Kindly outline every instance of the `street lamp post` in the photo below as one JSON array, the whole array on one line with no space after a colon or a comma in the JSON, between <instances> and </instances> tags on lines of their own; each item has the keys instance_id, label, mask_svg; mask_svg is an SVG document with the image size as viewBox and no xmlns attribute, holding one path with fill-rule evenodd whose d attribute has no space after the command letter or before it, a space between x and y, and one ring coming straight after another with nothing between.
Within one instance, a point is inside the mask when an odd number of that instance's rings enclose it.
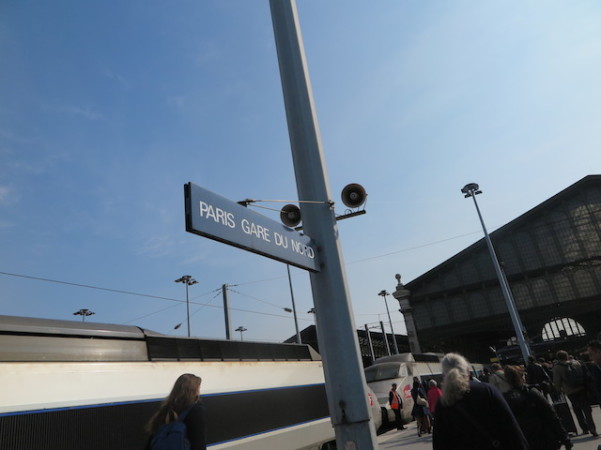
<instances>
[{"instance_id":1,"label":"street lamp post","mask_svg":"<svg viewBox=\"0 0 601 450\"><path fill-rule=\"evenodd\" d=\"M73 313L73 315L81 315L82 317L82 322L85 322L85 318L87 317L95 314L96 313L88 309L80 309L80 310Z\"/></svg>"},{"instance_id":2,"label":"street lamp post","mask_svg":"<svg viewBox=\"0 0 601 450\"><path fill-rule=\"evenodd\" d=\"M247 331L246 327L240 326L234 330L240 332L241 340L242 342L243 340L243 332Z\"/></svg>"},{"instance_id":3,"label":"street lamp post","mask_svg":"<svg viewBox=\"0 0 601 450\"><path fill-rule=\"evenodd\" d=\"M383 297L384 298L390 325L392 335L393 339L393 347L394 345L395 354L399 353L395 335L391 318L387 302L386 296L391 294L389 294L386 290L383 290L378 293L378 295Z\"/></svg>"},{"instance_id":4,"label":"street lamp post","mask_svg":"<svg viewBox=\"0 0 601 450\"><path fill-rule=\"evenodd\" d=\"M191 336L190 329L190 323L189 300L189 286L199 283L189 275L184 275L174 281L177 283L184 283L186 287L186 297L187 319L187 334L189 338Z\"/></svg>"},{"instance_id":5,"label":"street lamp post","mask_svg":"<svg viewBox=\"0 0 601 450\"><path fill-rule=\"evenodd\" d=\"M526 362L530 353L530 349L525 337L526 331L522 323L506 277L500 265L477 203L475 196L483 192L479 189L479 185L475 183L469 183L460 190L466 198L472 197L478 216L482 226L486 241L490 254L501 288L512 322L524 361Z\"/></svg>"}]
</instances>

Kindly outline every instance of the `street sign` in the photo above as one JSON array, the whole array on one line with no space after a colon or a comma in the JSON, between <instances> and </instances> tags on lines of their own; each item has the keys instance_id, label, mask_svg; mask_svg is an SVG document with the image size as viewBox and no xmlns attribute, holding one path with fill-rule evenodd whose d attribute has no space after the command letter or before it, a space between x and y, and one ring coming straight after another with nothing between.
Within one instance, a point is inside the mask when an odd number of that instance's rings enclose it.
<instances>
[{"instance_id":1,"label":"street sign","mask_svg":"<svg viewBox=\"0 0 601 450\"><path fill-rule=\"evenodd\" d=\"M216 194L192 183L188 183L184 185L185 199L186 221L186 231L253 252L294 266L315 272L319 271L316 247L314 241L305 235L281 224L241 205Z\"/></svg>"}]
</instances>

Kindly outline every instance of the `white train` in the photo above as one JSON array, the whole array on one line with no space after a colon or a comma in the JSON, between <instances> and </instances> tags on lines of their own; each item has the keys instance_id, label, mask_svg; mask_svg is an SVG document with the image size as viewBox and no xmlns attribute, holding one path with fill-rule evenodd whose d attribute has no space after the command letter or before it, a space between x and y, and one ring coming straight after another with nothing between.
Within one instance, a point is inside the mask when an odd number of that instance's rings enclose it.
<instances>
[{"instance_id":1,"label":"white train","mask_svg":"<svg viewBox=\"0 0 601 450\"><path fill-rule=\"evenodd\" d=\"M182 373L194 373L202 378L201 395L207 409L207 442L211 449L318 449L334 439L334 431L329 417L322 364L319 355L306 345L207 340L166 336L136 327L4 316L0 316L0 450L30 449L69 450L128 450L141 449L145 443L144 425ZM371 399L376 412L379 405Z\"/></svg>"}]
</instances>

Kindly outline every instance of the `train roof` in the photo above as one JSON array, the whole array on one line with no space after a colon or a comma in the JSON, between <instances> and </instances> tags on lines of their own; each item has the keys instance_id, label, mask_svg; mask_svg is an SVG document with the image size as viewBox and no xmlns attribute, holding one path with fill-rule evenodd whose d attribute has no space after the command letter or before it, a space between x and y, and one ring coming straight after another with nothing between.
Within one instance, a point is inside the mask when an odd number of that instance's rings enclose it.
<instances>
[{"instance_id":1,"label":"train roof","mask_svg":"<svg viewBox=\"0 0 601 450\"><path fill-rule=\"evenodd\" d=\"M98 323L36 318L0 315L0 332L5 333L18 333L42 335L82 336L139 339L143 339L145 335L144 331L138 327L125 325Z\"/></svg>"},{"instance_id":2,"label":"train roof","mask_svg":"<svg viewBox=\"0 0 601 450\"><path fill-rule=\"evenodd\" d=\"M10 316L0 315L0 361L196 361L317 361L322 359L313 348L305 344L273 343L227 340L204 339L193 337L183 337L166 335L134 326Z\"/></svg>"}]
</instances>

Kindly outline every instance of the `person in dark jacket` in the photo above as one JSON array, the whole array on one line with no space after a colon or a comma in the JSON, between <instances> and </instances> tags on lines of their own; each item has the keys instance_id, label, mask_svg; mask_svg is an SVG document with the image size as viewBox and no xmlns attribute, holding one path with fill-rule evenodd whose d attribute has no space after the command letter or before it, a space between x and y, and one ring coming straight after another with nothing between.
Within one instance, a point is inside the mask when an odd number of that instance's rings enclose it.
<instances>
[{"instance_id":1,"label":"person in dark jacket","mask_svg":"<svg viewBox=\"0 0 601 450\"><path fill-rule=\"evenodd\" d=\"M531 355L528 358L528 363L526 369L527 383L532 386L536 388L545 395L548 395L550 392L550 387L551 381L550 377L546 371L541 364L537 363L535 357Z\"/></svg>"},{"instance_id":2,"label":"person in dark jacket","mask_svg":"<svg viewBox=\"0 0 601 450\"><path fill-rule=\"evenodd\" d=\"M594 437L598 437L595 424L592 416L592 412L587 394L585 379L585 369L579 361L568 361L568 355L566 351L561 350L556 353L558 362L554 367L553 385L559 390L565 393L568 397L572 406L573 411L584 434L591 433ZM570 372L580 373L581 377L570 377Z\"/></svg>"},{"instance_id":3,"label":"person in dark jacket","mask_svg":"<svg viewBox=\"0 0 601 450\"><path fill-rule=\"evenodd\" d=\"M511 450L529 450L528 444L515 418L500 391L496 388L487 383L469 381L470 365L460 354L448 353L442 360L443 379L442 386L443 395L437 405L435 415L435 425L433 435L433 450L484 450L488 449Z\"/></svg>"},{"instance_id":4,"label":"person in dark jacket","mask_svg":"<svg viewBox=\"0 0 601 450\"><path fill-rule=\"evenodd\" d=\"M412 415L416 418L418 438L423 433L431 433L432 430L430 418L430 414L431 414L427 405L422 405L418 404L418 398L424 399L427 403L427 395L420 381L417 377L414 377L413 386L411 390L411 394L414 404L412 410Z\"/></svg>"},{"instance_id":5,"label":"person in dark jacket","mask_svg":"<svg viewBox=\"0 0 601 450\"><path fill-rule=\"evenodd\" d=\"M570 449L572 445L568 435L554 409L537 389L525 386L523 369L518 366L507 366L504 371L505 377L513 389L503 394L516 419L528 441L531 450L557 450L561 445L565 445L566 449Z\"/></svg>"},{"instance_id":6,"label":"person in dark jacket","mask_svg":"<svg viewBox=\"0 0 601 450\"><path fill-rule=\"evenodd\" d=\"M175 421L183 412L188 411L184 420L187 431L187 438L190 444L190 450L206 450L205 415L205 408L199 398L200 392L201 378L192 374L182 374L176 381L169 395L162 403L159 409L152 417L147 425L147 431L150 436L146 448L150 450L150 444L153 436L161 425Z\"/></svg>"},{"instance_id":7,"label":"person in dark jacket","mask_svg":"<svg viewBox=\"0 0 601 450\"><path fill-rule=\"evenodd\" d=\"M588 343L587 350L590 359L592 363L592 366L590 372L592 377L592 381L593 387L596 393L597 399L597 403L601 404L601 341L597 340L593 340Z\"/></svg>"}]
</instances>

